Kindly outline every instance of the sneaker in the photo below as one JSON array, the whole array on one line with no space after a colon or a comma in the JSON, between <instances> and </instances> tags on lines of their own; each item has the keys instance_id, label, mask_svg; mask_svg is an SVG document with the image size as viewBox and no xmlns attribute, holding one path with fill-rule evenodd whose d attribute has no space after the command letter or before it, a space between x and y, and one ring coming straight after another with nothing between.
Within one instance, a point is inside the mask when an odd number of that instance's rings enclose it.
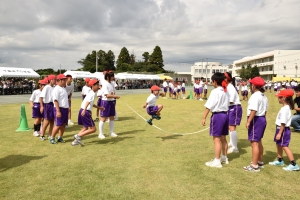
<instances>
[{"instance_id":1,"label":"sneaker","mask_svg":"<svg viewBox=\"0 0 300 200\"><path fill-rule=\"evenodd\" d=\"M57 142L64 143L65 143L65 142L62 137L59 137L57 140Z\"/></svg>"},{"instance_id":2,"label":"sneaker","mask_svg":"<svg viewBox=\"0 0 300 200\"><path fill-rule=\"evenodd\" d=\"M40 136L40 141L44 141L45 139L45 137L44 136Z\"/></svg>"},{"instance_id":3,"label":"sneaker","mask_svg":"<svg viewBox=\"0 0 300 200\"><path fill-rule=\"evenodd\" d=\"M98 138L103 139L107 138L103 135L105 134L100 134L99 133Z\"/></svg>"},{"instance_id":4,"label":"sneaker","mask_svg":"<svg viewBox=\"0 0 300 200\"><path fill-rule=\"evenodd\" d=\"M83 144L81 140L81 137L76 134L75 136L74 134L74 138L80 145L84 145Z\"/></svg>"},{"instance_id":5,"label":"sneaker","mask_svg":"<svg viewBox=\"0 0 300 200\"><path fill-rule=\"evenodd\" d=\"M270 162L269 161L269 165L280 166L284 166L284 161L281 161L281 162L277 160L276 161Z\"/></svg>"},{"instance_id":6,"label":"sneaker","mask_svg":"<svg viewBox=\"0 0 300 200\"><path fill-rule=\"evenodd\" d=\"M94 122L98 122L99 120L99 118L97 116L95 120L94 121Z\"/></svg>"},{"instance_id":7,"label":"sneaker","mask_svg":"<svg viewBox=\"0 0 300 200\"><path fill-rule=\"evenodd\" d=\"M51 144L57 144L55 140L55 138L51 138L50 141Z\"/></svg>"},{"instance_id":8,"label":"sneaker","mask_svg":"<svg viewBox=\"0 0 300 200\"><path fill-rule=\"evenodd\" d=\"M152 125L152 119L148 119L150 120L147 120L147 123L150 125Z\"/></svg>"},{"instance_id":9,"label":"sneaker","mask_svg":"<svg viewBox=\"0 0 300 200\"><path fill-rule=\"evenodd\" d=\"M201 98L198 100L203 101L203 99Z\"/></svg>"},{"instance_id":10,"label":"sneaker","mask_svg":"<svg viewBox=\"0 0 300 200\"><path fill-rule=\"evenodd\" d=\"M205 163L206 165L206 166L218 168L222 168L222 166L221 162L219 162L214 159L213 159L210 161Z\"/></svg>"},{"instance_id":11,"label":"sneaker","mask_svg":"<svg viewBox=\"0 0 300 200\"><path fill-rule=\"evenodd\" d=\"M255 172L260 172L260 168L258 167L259 168L254 168L251 163L249 166L245 166L242 168L246 171Z\"/></svg>"},{"instance_id":12,"label":"sneaker","mask_svg":"<svg viewBox=\"0 0 300 200\"><path fill-rule=\"evenodd\" d=\"M113 137L118 137L118 135L114 133L110 133L110 136Z\"/></svg>"},{"instance_id":13,"label":"sneaker","mask_svg":"<svg viewBox=\"0 0 300 200\"><path fill-rule=\"evenodd\" d=\"M229 141L228 146L228 148L232 147L232 145Z\"/></svg>"},{"instance_id":14,"label":"sneaker","mask_svg":"<svg viewBox=\"0 0 300 200\"><path fill-rule=\"evenodd\" d=\"M221 162L221 164L229 164L229 162L227 156L224 160L221 156L221 160L220 158Z\"/></svg>"},{"instance_id":15,"label":"sneaker","mask_svg":"<svg viewBox=\"0 0 300 200\"><path fill-rule=\"evenodd\" d=\"M74 124L70 119L68 122L69 127L70 126L74 125Z\"/></svg>"},{"instance_id":16,"label":"sneaker","mask_svg":"<svg viewBox=\"0 0 300 200\"><path fill-rule=\"evenodd\" d=\"M262 169L263 167L264 169L264 163L262 162L263 163L258 163L258 168ZM250 164L252 165L252 161Z\"/></svg>"},{"instance_id":17,"label":"sneaker","mask_svg":"<svg viewBox=\"0 0 300 200\"><path fill-rule=\"evenodd\" d=\"M227 153L239 153L239 150L236 148L234 148L232 147L228 149Z\"/></svg>"},{"instance_id":18,"label":"sneaker","mask_svg":"<svg viewBox=\"0 0 300 200\"><path fill-rule=\"evenodd\" d=\"M116 117L115 116L114 121L117 121L118 119L118 117Z\"/></svg>"},{"instance_id":19,"label":"sneaker","mask_svg":"<svg viewBox=\"0 0 300 200\"><path fill-rule=\"evenodd\" d=\"M47 138L49 141L51 138L51 136L48 135Z\"/></svg>"},{"instance_id":20,"label":"sneaker","mask_svg":"<svg viewBox=\"0 0 300 200\"><path fill-rule=\"evenodd\" d=\"M152 115L152 118L159 120L162 118L160 116L155 114L156 115Z\"/></svg>"},{"instance_id":21,"label":"sneaker","mask_svg":"<svg viewBox=\"0 0 300 200\"><path fill-rule=\"evenodd\" d=\"M38 137L41 135L36 131L34 131L33 136Z\"/></svg>"},{"instance_id":22,"label":"sneaker","mask_svg":"<svg viewBox=\"0 0 300 200\"><path fill-rule=\"evenodd\" d=\"M294 166L291 164L290 163L287 167L283 167L284 170L289 171L299 171L299 166L297 164Z\"/></svg>"},{"instance_id":23,"label":"sneaker","mask_svg":"<svg viewBox=\"0 0 300 200\"><path fill-rule=\"evenodd\" d=\"M81 144L75 139L72 143L71 145L74 146Z\"/></svg>"}]
</instances>

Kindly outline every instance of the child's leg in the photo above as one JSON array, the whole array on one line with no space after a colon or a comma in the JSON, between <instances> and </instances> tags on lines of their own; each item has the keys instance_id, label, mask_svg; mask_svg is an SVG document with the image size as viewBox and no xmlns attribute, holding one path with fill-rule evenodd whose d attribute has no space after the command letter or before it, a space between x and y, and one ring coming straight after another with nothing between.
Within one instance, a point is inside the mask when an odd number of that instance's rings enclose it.
<instances>
[{"instance_id":1,"label":"child's leg","mask_svg":"<svg viewBox=\"0 0 300 200\"><path fill-rule=\"evenodd\" d=\"M283 150L282 146L276 145L277 149L277 155L278 153L277 157L282 159L283 157Z\"/></svg>"},{"instance_id":2,"label":"child's leg","mask_svg":"<svg viewBox=\"0 0 300 200\"><path fill-rule=\"evenodd\" d=\"M225 156L227 156L228 144L226 138L226 136L221 136L222 151L222 155Z\"/></svg>"},{"instance_id":3,"label":"child's leg","mask_svg":"<svg viewBox=\"0 0 300 200\"><path fill-rule=\"evenodd\" d=\"M259 142L253 141L251 141L252 153L252 163L254 166L255 168L258 164L259 152Z\"/></svg>"},{"instance_id":4,"label":"child's leg","mask_svg":"<svg viewBox=\"0 0 300 200\"><path fill-rule=\"evenodd\" d=\"M95 126L91 127L89 128L91 129L85 128L85 130L79 133L78 132L78 136L82 137L89 134L96 132L96 127Z\"/></svg>"},{"instance_id":5,"label":"child's leg","mask_svg":"<svg viewBox=\"0 0 300 200\"><path fill-rule=\"evenodd\" d=\"M215 157L216 159L220 159L221 149L222 149L221 142L221 137L217 137L215 136L213 137L214 143L214 151Z\"/></svg>"},{"instance_id":6,"label":"child's leg","mask_svg":"<svg viewBox=\"0 0 300 200\"><path fill-rule=\"evenodd\" d=\"M163 109L163 105L161 104L157 105L158 107L158 111L155 113L158 115L160 115L160 111Z\"/></svg>"},{"instance_id":7,"label":"child's leg","mask_svg":"<svg viewBox=\"0 0 300 200\"><path fill-rule=\"evenodd\" d=\"M259 162L263 162L263 153L264 149L261 141L257 144L259 144L259 155L258 160Z\"/></svg>"},{"instance_id":8,"label":"child's leg","mask_svg":"<svg viewBox=\"0 0 300 200\"><path fill-rule=\"evenodd\" d=\"M290 147L282 147L283 151L284 150L288 157L290 161L294 161L294 157L292 151L288 148Z\"/></svg>"}]
</instances>

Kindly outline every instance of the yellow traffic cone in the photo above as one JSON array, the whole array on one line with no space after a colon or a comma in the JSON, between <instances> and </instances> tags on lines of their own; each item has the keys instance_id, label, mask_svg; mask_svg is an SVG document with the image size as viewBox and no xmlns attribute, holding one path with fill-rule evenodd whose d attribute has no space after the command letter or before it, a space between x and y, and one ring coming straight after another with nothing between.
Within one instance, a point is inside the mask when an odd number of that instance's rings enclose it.
<instances>
[{"instance_id":1,"label":"yellow traffic cone","mask_svg":"<svg viewBox=\"0 0 300 200\"><path fill-rule=\"evenodd\" d=\"M30 129L28 126L27 118L26 116L25 105L23 104L22 103L21 110L20 123L19 128L15 131L29 131Z\"/></svg>"}]
</instances>

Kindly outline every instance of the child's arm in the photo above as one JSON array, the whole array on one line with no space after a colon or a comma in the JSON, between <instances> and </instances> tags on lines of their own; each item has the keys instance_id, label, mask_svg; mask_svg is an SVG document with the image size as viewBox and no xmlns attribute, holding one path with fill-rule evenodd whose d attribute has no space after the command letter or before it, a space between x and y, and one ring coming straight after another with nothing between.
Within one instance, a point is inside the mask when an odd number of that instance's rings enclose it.
<instances>
[{"instance_id":1,"label":"child's arm","mask_svg":"<svg viewBox=\"0 0 300 200\"><path fill-rule=\"evenodd\" d=\"M283 123L281 123L280 129L278 133L277 134L275 139L278 140L280 140L285 127L285 124Z\"/></svg>"},{"instance_id":2,"label":"child's arm","mask_svg":"<svg viewBox=\"0 0 300 200\"><path fill-rule=\"evenodd\" d=\"M251 110L249 117L246 124L246 128L248 129L250 124L254 117L257 111L253 110Z\"/></svg>"},{"instance_id":3,"label":"child's arm","mask_svg":"<svg viewBox=\"0 0 300 200\"><path fill-rule=\"evenodd\" d=\"M210 111L210 109L206 108L205 113L204 111L204 115L202 121L202 125L205 126L206 118L208 114Z\"/></svg>"},{"instance_id":4,"label":"child's arm","mask_svg":"<svg viewBox=\"0 0 300 200\"><path fill-rule=\"evenodd\" d=\"M95 104L93 104L93 107L98 109L102 111L106 109L103 107L98 106Z\"/></svg>"},{"instance_id":5,"label":"child's arm","mask_svg":"<svg viewBox=\"0 0 300 200\"><path fill-rule=\"evenodd\" d=\"M146 107L148 104L146 101L145 104L144 103L143 108L147 108Z\"/></svg>"}]
</instances>

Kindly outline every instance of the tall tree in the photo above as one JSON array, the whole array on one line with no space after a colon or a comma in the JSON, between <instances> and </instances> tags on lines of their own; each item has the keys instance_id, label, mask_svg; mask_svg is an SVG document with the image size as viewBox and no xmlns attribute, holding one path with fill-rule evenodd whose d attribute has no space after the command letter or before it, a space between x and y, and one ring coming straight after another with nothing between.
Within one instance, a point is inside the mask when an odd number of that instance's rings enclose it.
<instances>
[{"instance_id":1,"label":"tall tree","mask_svg":"<svg viewBox=\"0 0 300 200\"><path fill-rule=\"evenodd\" d=\"M252 78L251 77L251 64L247 64L246 70L245 71L245 75L246 79Z\"/></svg>"},{"instance_id":2,"label":"tall tree","mask_svg":"<svg viewBox=\"0 0 300 200\"><path fill-rule=\"evenodd\" d=\"M157 65L155 66L159 67L161 72L164 72L163 66L164 66L163 62L163 58L161 48L158 46L156 46L153 51L153 52L150 57L150 63L153 65Z\"/></svg>"},{"instance_id":3,"label":"tall tree","mask_svg":"<svg viewBox=\"0 0 300 200\"><path fill-rule=\"evenodd\" d=\"M252 68L251 69L250 74L250 78L253 78L257 76L260 76L259 70L257 66L256 65Z\"/></svg>"},{"instance_id":4,"label":"tall tree","mask_svg":"<svg viewBox=\"0 0 300 200\"><path fill-rule=\"evenodd\" d=\"M144 62L148 62L150 58L150 56L149 52L145 52L142 54Z\"/></svg>"},{"instance_id":5,"label":"tall tree","mask_svg":"<svg viewBox=\"0 0 300 200\"><path fill-rule=\"evenodd\" d=\"M246 79L246 70L244 65L242 65L242 67L239 73L241 79Z\"/></svg>"},{"instance_id":6,"label":"tall tree","mask_svg":"<svg viewBox=\"0 0 300 200\"><path fill-rule=\"evenodd\" d=\"M121 50L121 51L118 57L117 64L117 71L130 71L128 70L127 70L123 67L126 66L128 65L123 65L122 67L123 62L125 64L130 64L131 62L130 56L128 50L127 51L126 47L123 47Z\"/></svg>"}]
</instances>

